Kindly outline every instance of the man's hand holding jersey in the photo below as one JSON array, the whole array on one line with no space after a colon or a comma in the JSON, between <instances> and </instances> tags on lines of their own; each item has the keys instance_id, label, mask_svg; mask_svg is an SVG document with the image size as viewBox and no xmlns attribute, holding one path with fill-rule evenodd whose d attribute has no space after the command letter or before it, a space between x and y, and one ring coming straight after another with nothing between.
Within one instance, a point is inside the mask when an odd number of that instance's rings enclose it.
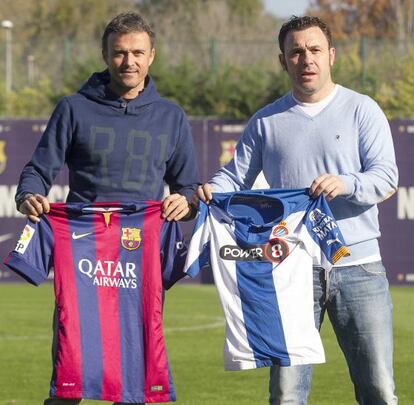
<instances>
[{"instance_id":1,"label":"man's hand holding jersey","mask_svg":"<svg viewBox=\"0 0 414 405\"><path fill-rule=\"evenodd\" d=\"M197 198L201 200L207 204L211 201L212 198L213 188L209 183L205 183L205 184L199 186L195 195L195 199L197 199Z\"/></svg>"},{"instance_id":2,"label":"man's hand holding jersey","mask_svg":"<svg viewBox=\"0 0 414 405\"><path fill-rule=\"evenodd\" d=\"M164 199L162 206L162 211L163 217L170 221L177 221L183 219L192 218L194 209L191 204L189 204L185 197L179 194L172 194ZM18 210L29 218L33 222L39 222L41 215L50 211L50 205L47 197L37 194L32 194L28 193L24 197L18 204Z\"/></svg>"},{"instance_id":3,"label":"man's hand holding jersey","mask_svg":"<svg viewBox=\"0 0 414 405\"><path fill-rule=\"evenodd\" d=\"M312 183L310 187L309 193L312 198L316 198L323 194L327 201L331 201L337 196L345 194L345 185L339 176L334 175L332 174L326 173L317 177Z\"/></svg>"},{"instance_id":4,"label":"man's hand holding jersey","mask_svg":"<svg viewBox=\"0 0 414 405\"><path fill-rule=\"evenodd\" d=\"M167 196L163 201L162 210L162 214L164 218L168 221L178 221L182 219L185 220L194 218L197 210L193 205L188 203L187 199L183 196L177 193Z\"/></svg>"},{"instance_id":5,"label":"man's hand holding jersey","mask_svg":"<svg viewBox=\"0 0 414 405\"><path fill-rule=\"evenodd\" d=\"M345 185L339 176L334 175L332 174L326 173L314 179L310 187L309 194L313 198L318 198L322 193L329 202L336 197L345 194ZM213 187L208 183L206 183L200 186L199 186L195 195L196 198L200 199L207 204L212 200Z\"/></svg>"},{"instance_id":6,"label":"man's hand holding jersey","mask_svg":"<svg viewBox=\"0 0 414 405\"><path fill-rule=\"evenodd\" d=\"M40 216L44 213L48 213L50 210L50 206L47 197L43 196L39 194L32 194L28 193L23 197L22 201L18 201L18 209L21 213L25 215L33 222L40 222Z\"/></svg>"}]
</instances>

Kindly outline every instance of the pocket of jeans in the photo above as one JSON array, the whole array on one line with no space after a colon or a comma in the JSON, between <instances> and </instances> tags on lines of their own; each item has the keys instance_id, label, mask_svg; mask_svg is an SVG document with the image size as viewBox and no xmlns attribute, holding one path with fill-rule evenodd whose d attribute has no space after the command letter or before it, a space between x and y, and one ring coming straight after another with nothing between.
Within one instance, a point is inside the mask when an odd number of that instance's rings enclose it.
<instances>
[{"instance_id":1,"label":"pocket of jeans","mask_svg":"<svg viewBox=\"0 0 414 405\"><path fill-rule=\"evenodd\" d=\"M359 266L365 271L372 274L376 274L381 275L386 273L386 270L381 261L377 261L379 262L375 262L362 264Z\"/></svg>"}]
</instances>

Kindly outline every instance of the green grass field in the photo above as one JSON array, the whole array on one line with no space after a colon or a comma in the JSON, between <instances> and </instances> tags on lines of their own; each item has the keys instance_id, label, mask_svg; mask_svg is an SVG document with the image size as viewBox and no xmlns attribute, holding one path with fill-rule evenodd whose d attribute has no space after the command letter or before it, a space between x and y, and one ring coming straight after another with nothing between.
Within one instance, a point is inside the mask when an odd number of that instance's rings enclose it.
<instances>
[{"instance_id":1,"label":"green grass field","mask_svg":"<svg viewBox=\"0 0 414 405\"><path fill-rule=\"evenodd\" d=\"M224 321L214 286L180 285L167 292L164 316L165 333L171 366L177 393L177 403L181 405L214 405L246 404L253 405L267 403L268 369L233 372L224 372L222 353L224 334ZM21 284L0 284L0 405L41 405L47 393L50 374L50 336L53 301L52 285L45 285L37 288ZM400 404L405 405L414 404L414 352L413 348L414 334L414 288L395 287L391 289L394 306L395 355L395 376ZM312 392L309 405L347 405L355 403L346 367L326 317L322 332L328 363L315 367ZM105 404L98 401L83 401L84 405Z\"/></svg>"}]
</instances>

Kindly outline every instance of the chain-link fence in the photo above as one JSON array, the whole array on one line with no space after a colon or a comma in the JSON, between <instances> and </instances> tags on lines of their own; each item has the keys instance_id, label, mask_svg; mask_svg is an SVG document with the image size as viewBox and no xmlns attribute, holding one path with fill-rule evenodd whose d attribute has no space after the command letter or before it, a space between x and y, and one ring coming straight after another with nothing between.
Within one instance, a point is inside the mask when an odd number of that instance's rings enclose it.
<instances>
[{"instance_id":1,"label":"chain-link fence","mask_svg":"<svg viewBox=\"0 0 414 405\"><path fill-rule=\"evenodd\" d=\"M66 79L72 76L81 65L87 72L103 66L99 41L71 41L65 38L51 38L46 42L21 43L10 41L11 55L12 88L18 90L25 86L33 86L39 79L47 77L58 91ZM176 65L185 60L194 64L197 68L214 72L223 65L246 67L253 65L261 65L264 69L276 71L280 70L278 59L279 50L275 40L225 40L213 37L202 41L163 40L157 44L158 57L166 66ZM362 90L374 81L392 81L398 73L395 68L397 62L408 55L413 47L412 42L398 43L393 41L362 39L355 41L337 43L337 66L335 71L339 78ZM7 57L5 36L0 36L0 83L5 84Z\"/></svg>"}]
</instances>

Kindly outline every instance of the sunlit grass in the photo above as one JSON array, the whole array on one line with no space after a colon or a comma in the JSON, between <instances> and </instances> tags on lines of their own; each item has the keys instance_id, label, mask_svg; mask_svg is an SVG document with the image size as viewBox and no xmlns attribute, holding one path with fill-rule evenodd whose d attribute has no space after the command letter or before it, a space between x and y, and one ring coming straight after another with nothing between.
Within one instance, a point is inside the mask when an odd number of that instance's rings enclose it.
<instances>
[{"instance_id":1,"label":"sunlit grass","mask_svg":"<svg viewBox=\"0 0 414 405\"><path fill-rule=\"evenodd\" d=\"M168 352L177 393L177 403L184 405L266 404L268 396L268 369L232 372L225 372L223 366L224 321L214 286L198 285L178 285L166 294L164 313L164 326ZM0 284L0 405L40 405L47 395L51 369L50 356L51 325L54 301L52 286L48 284L37 288L24 284ZM414 355L412 344L414 337L414 288L393 287L395 346L395 375L398 395L402 404L414 403L414 386L412 378ZM309 405L347 405L355 403L352 386L349 380L347 369L328 320L326 319L322 332L328 363L315 367L312 392ZM105 404L98 401L83 401L84 405Z\"/></svg>"}]
</instances>

